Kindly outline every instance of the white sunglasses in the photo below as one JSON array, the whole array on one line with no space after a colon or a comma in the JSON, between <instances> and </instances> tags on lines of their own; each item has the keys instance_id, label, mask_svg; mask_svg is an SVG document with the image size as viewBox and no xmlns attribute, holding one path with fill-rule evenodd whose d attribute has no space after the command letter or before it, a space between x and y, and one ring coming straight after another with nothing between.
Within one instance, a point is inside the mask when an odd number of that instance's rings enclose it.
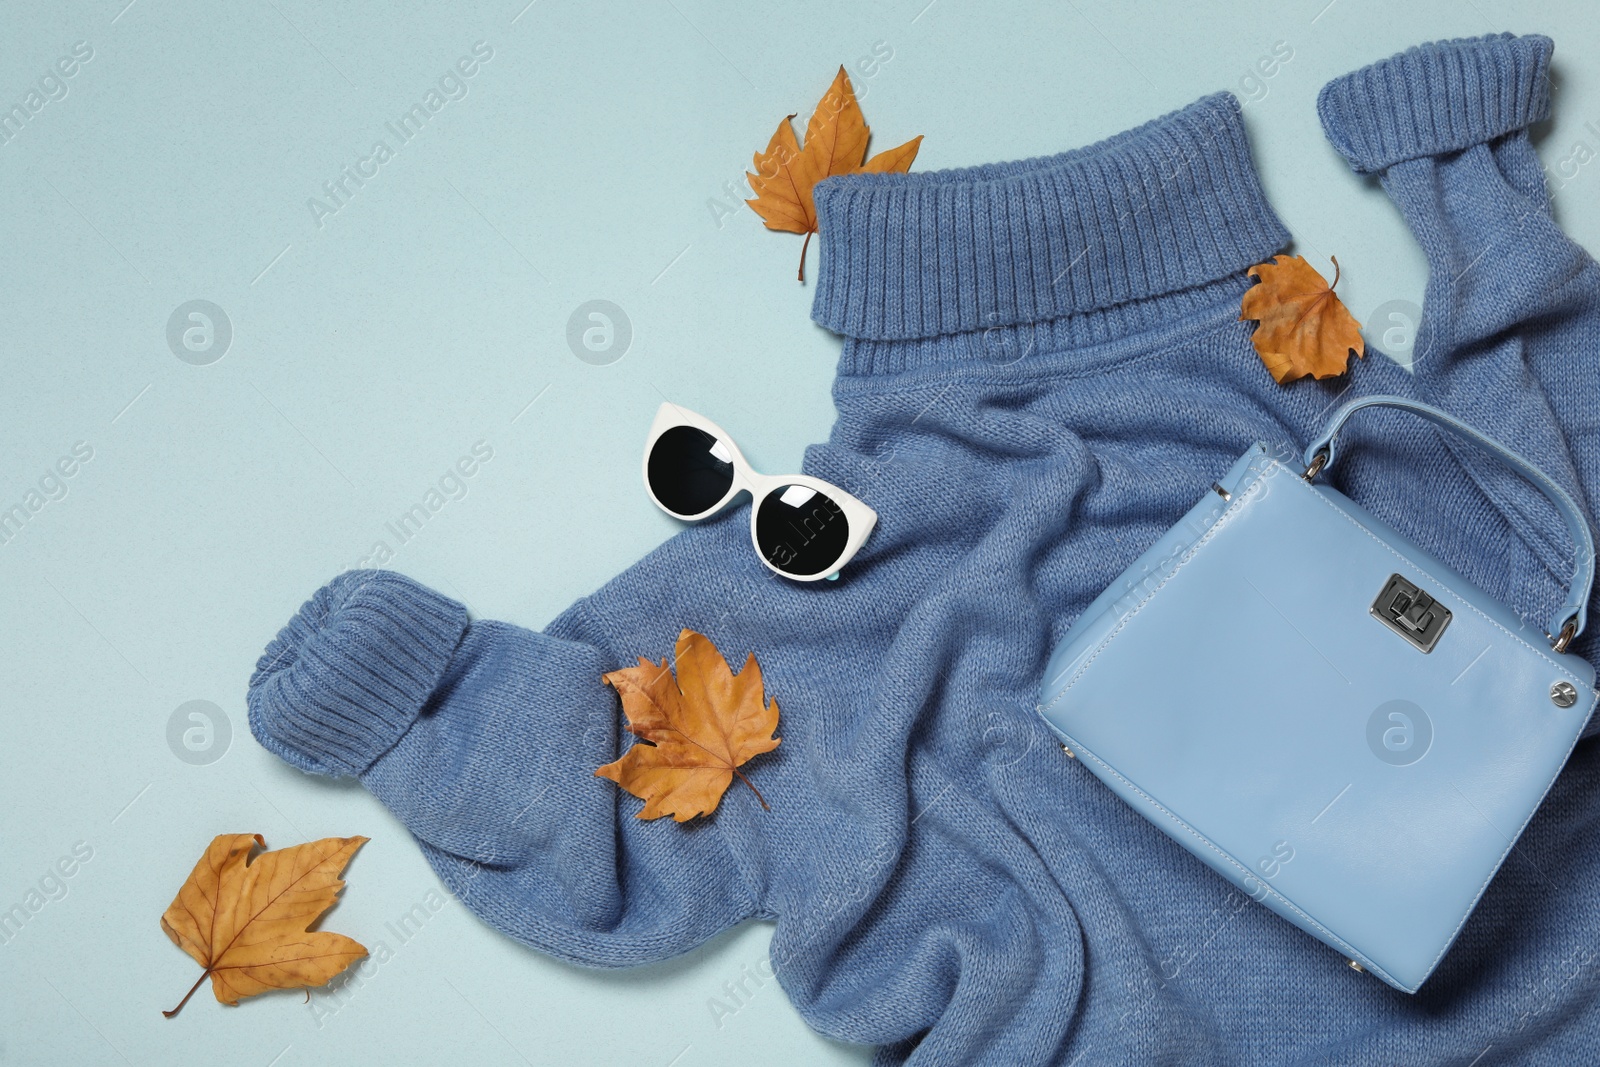
<instances>
[{"instance_id":1,"label":"white sunglasses","mask_svg":"<svg viewBox=\"0 0 1600 1067\"><path fill-rule=\"evenodd\" d=\"M664 402L655 416L644 453L643 474L647 492L658 507L681 520L698 521L719 511L743 491L752 494L751 538L763 563L777 574L800 581L834 579L865 541L877 522L877 513L851 494L825 481L802 474L770 476L754 471L728 434L703 416Z\"/></svg>"}]
</instances>

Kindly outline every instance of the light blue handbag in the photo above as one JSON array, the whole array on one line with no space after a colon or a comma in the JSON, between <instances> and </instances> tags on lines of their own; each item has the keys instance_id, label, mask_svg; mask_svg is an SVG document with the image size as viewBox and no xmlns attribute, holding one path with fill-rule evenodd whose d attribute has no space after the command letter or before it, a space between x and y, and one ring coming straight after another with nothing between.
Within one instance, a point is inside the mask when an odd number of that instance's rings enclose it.
<instances>
[{"instance_id":1,"label":"light blue handbag","mask_svg":"<svg viewBox=\"0 0 1600 1067\"><path fill-rule=\"evenodd\" d=\"M1590 525L1569 495L1528 461L1439 410L1395 396L1369 396L1346 404L1305 452L1303 469L1286 465L1258 444L1084 612L1054 652L1041 691L1040 712L1068 751L1140 813L1246 893L1397 989L1414 993L1433 971L1559 772L1596 703L1594 667L1565 651L1583 627L1595 566ZM1577 565L1569 595L1544 634L1335 490L1313 481L1335 458L1335 435L1352 413L1375 404L1405 408L1487 449L1531 480L1557 506L1572 531Z\"/></svg>"}]
</instances>

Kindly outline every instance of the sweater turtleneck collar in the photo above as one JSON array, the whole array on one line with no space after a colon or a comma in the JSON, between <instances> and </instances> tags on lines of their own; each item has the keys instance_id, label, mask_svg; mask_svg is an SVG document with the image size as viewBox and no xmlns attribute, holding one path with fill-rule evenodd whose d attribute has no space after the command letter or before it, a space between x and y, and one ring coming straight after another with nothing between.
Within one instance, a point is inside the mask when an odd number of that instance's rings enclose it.
<instances>
[{"instance_id":1,"label":"sweater turtleneck collar","mask_svg":"<svg viewBox=\"0 0 1600 1067\"><path fill-rule=\"evenodd\" d=\"M815 191L822 259L811 317L830 331L863 341L903 341L1046 322L1201 287L1236 274L1283 248L1290 236L1267 201L1255 175L1237 99L1220 92L1106 141L1053 156L959 169L903 174L858 174L827 179Z\"/></svg>"}]
</instances>

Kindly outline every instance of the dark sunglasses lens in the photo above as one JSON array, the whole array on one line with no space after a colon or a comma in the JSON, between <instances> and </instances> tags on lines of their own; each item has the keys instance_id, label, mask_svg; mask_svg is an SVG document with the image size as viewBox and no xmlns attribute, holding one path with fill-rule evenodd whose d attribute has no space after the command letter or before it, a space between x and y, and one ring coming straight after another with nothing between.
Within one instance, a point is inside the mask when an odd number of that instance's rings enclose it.
<instances>
[{"instance_id":1,"label":"dark sunglasses lens","mask_svg":"<svg viewBox=\"0 0 1600 1067\"><path fill-rule=\"evenodd\" d=\"M787 485L772 491L760 499L756 516L756 538L761 554L777 569L796 576L810 576L832 569L843 555L848 541L848 520L837 503L824 494L805 486Z\"/></svg>"},{"instance_id":2,"label":"dark sunglasses lens","mask_svg":"<svg viewBox=\"0 0 1600 1067\"><path fill-rule=\"evenodd\" d=\"M647 466L650 489L658 501L669 510L681 516L697 515L717 504L733 486L734 468L726 450L720 447L715 436L697 428L677 425L662 434L651 449Z\"/></svg>"}]
</instances>

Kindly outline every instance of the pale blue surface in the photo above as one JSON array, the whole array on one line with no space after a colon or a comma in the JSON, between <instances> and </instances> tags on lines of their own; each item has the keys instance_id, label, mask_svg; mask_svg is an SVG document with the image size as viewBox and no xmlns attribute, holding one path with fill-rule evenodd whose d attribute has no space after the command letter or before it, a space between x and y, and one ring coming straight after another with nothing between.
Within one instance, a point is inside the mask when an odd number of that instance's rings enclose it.
<instances>
[{"instance_id":1,"label":"pale blue surface","mask_svg":"<svg viewBox=\"0 0 1600 1067\"><path fill-rule=\"evenodd\" d=\"M1577 163L1600 148L1600 68L1586 5L1314 3L1007 6L956 1L737 8L688 0L621 5L327 6L287 0L230 6L119 0L10 9L0 34L0 103L9 107L81 39L95 54L0 152L5 316L0 505L17 503L80 440L95 454L0 552L5 726L0 796L0 906L14 904L81 840L94 855L0 952L0 1063L408 1063L864 1063L867 1055L807 1032L771 981L719 1028L707 1002L765 954L766 928L750 925L677 962L622 976L580 972L521 949L448 902L408 944L382 932L437 884L403 827L361 791L304 779L249 740L243 686L260 648L311 590L364 555L478 440L495 455L389 564L467 601L478 615L539 626L675 530L638 487L638 446L662 393L718 419L763 469L797 468L802 446L826 435L837 341L808 323L810 292L792 278L799 238L768 234L728 191L784 113L808 114L837 63L894 51L858 88L882 145L925 133L918 169L1018 158L1091 142L1225 87L1241 94L1264 184L1302 251L1323 267L1331 251L1347 268L1339 291L1363 321L1388 300L1421 301L1423 258L1377 186L1354 177L1321 137L1313 99L1327 79L1420 41L1508 29L1557 39L1555 121L1541 139L1559 222L1586 248L1600 248L1596 166ZM396 956L342 1002L274 995L229 1011L199 995L175 1021L161 1019L196 975L156 922L206 840L220 831L260 831L274 847L329 834L371 835L328 928L389 942ZM319 230L306 204L479 40L494 57ZM632 320L632 347L609 366L585 364L567 348L568 315L591 298L615 301ZM196 367L173 356L165 331L174 308L197 297L225 308L234 336L221 361ZM168 748L168 719L189 700L214 701L232 723L232 743L218 762L191 766ZM1283 40L1295 54L1269 81L1248 81L1253 64Z\"/></svg>"}]
</instances>

